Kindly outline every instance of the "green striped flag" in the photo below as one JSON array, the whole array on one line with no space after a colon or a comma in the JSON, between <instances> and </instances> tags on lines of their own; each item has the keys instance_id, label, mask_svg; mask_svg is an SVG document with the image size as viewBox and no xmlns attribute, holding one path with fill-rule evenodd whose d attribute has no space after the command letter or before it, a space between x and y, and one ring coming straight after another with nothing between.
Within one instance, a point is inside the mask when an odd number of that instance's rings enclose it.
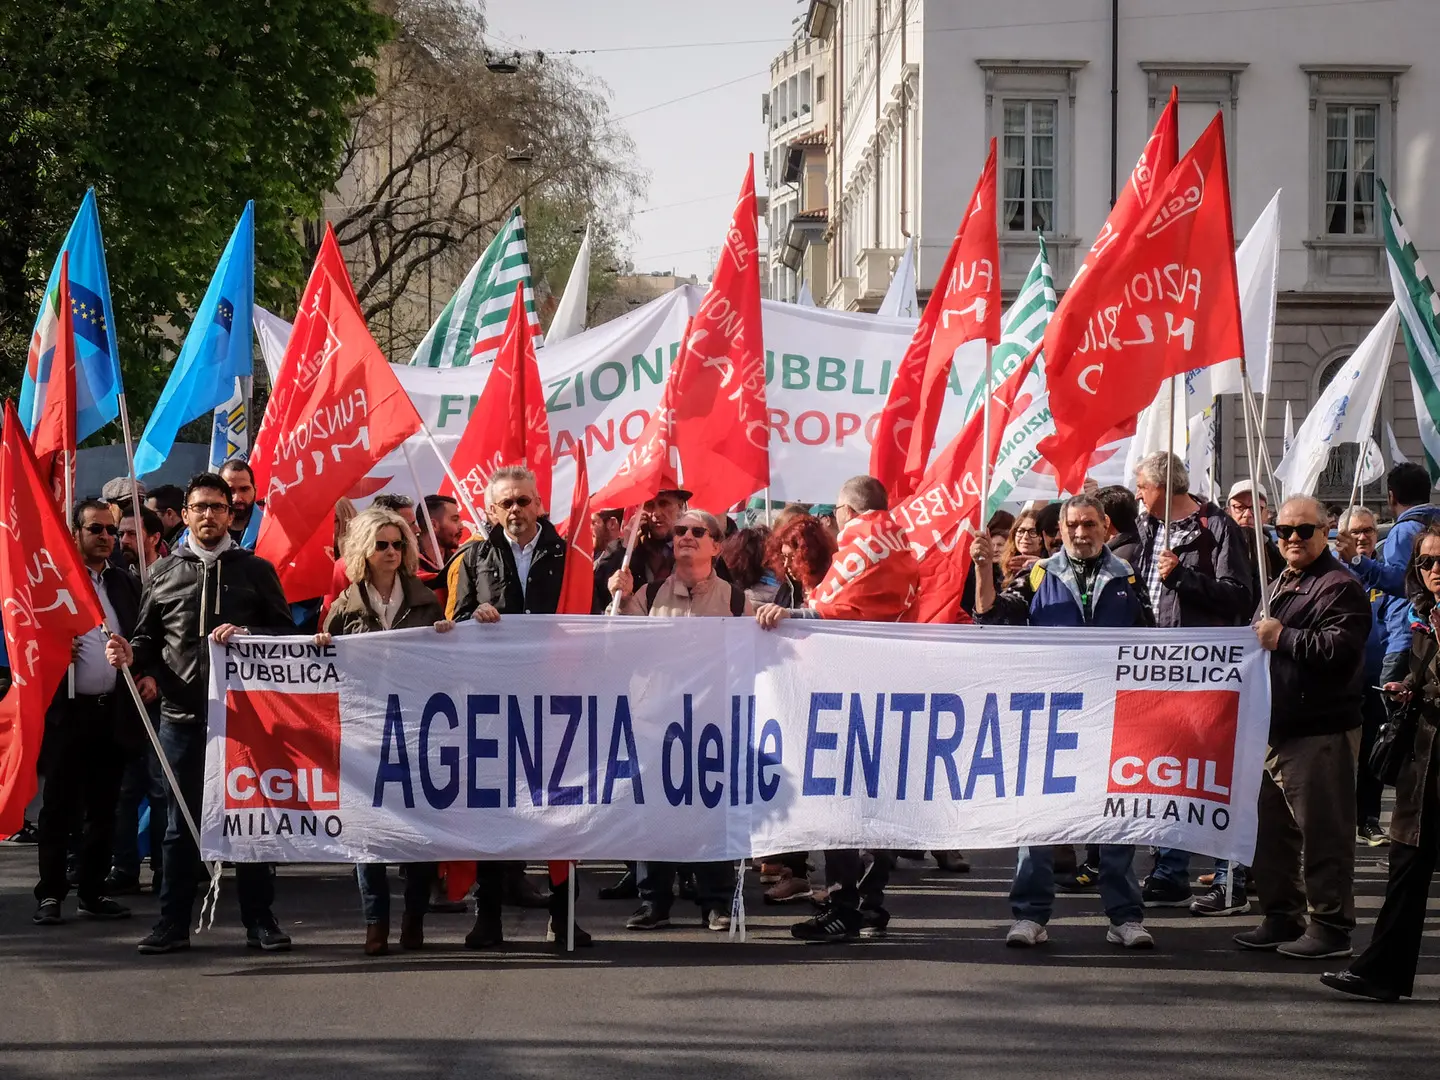
<instances>
[{"instance_id":1,"label":"green striped flag","mask_svg":"<svg viewBox=\"0 0 1440 1080\"><path fill-rule=\"evenodd\" d=\"M457 367L492 361L498 352L517 283L523 280L526 311L539 347L541 343L540 324L535 308L524 220L517 207L510 215L501 229L474 265L417 348L411 362L412 366Z\"/></svg>"},{"instance_id":2,"label":"green striped flag","mask_svg":"<svg viewBox=\"0 0 1440 1080\"><path fill-rule=\"evenodd\" d=\"M1380 218L1382 222L1393 289L1400 312L1419 431L1432 484L1440 481L1440 329L1436 326L1440 311L1440 300L1416 249L1383 183L1378 180Z\"/></svg>"}]
</instances>

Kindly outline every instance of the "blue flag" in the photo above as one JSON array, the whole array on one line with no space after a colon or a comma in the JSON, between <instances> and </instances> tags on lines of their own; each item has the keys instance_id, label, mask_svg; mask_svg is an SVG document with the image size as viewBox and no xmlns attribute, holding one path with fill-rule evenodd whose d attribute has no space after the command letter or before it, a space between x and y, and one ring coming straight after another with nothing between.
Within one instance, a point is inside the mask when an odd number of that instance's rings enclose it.
<instances>
[{"instance_id":1,"label":"blue flag","mask_svg":"<svg viewBox=\"0 0 1440 1080\"><path fill-rule=\"evenodd\" d=\"M28 434L33 431L43 409L58 332L57 310L61 256L68 252L76 356L77 440L83 440L118 417L119 394L123 391L107 267L94 189L88 190L54 265L32 334L20 396L19 416Z\"/></svg>"},{"instance_id":2,"label":"blue flag","mask_svg":"<svg viewBox=\"0 0 1440 1080\"><path fill-rule=\"evenodd\" d=\"M253 201L247 205L221 257L166 384L135 450L136 475L152 472L164 462L181 427L210 413L233 396L236 378L252 375L252 312L254 283Z\"/></svg>"}]
</instances>

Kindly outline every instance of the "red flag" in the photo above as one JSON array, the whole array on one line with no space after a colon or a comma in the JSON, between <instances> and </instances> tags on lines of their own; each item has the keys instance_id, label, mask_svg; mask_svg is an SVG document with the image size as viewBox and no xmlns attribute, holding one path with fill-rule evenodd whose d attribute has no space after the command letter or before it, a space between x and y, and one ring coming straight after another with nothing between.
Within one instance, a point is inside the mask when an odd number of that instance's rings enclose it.
<instances>
[{"instance_id":1,"label":"red flag","mask_svg":"<svg viewBox=\"0 0 1440 1080\"><path fill-rule=\"evenodd\" d=\"M919 561L920 586L913 621L936 623L970 622L960 603L970 564L970 532L981 527L980 483L982 466L983 415L976 413L927 470L914 495L893 508L892 517L906 529L911 548ZM1037 360L1038 348L996 389L993 399L988 460L994 462L1011 417L1029 406L1029 400L1016 401L1021 388Z\"/></svg>"},{"instance_id":2,"label":"red flag","mask_svg":"<svg viewBox=\"0 0 1440 1080\"><path fill-rule=\"evenodd\" d=\"M567 543L566 558L557 614L588 614L592 612L594 596L594 540L590 522L590 499L587 463L583 445L576 444L577 470L570 515L560 533Z\"/></svg>"},{"instance_id":3,"label":"red flag","mask_svg":"<svg viewBox=\"0 0 1440 1080\"><path fill-rule=\"evenodd\" d=\"M57 294L57 335L42 410L33 432L33 446L39 474L52 493L63 518L68 514L66 472L73 476L77 441L77 408L73 310L69 284L68 266L69 254L62 254Z\"/></svg>"},{"instance_id":4,"label":"red flag","mask_svg":"<svg viewBox=\"0 0 1440 1080\"><path fill-rule=\"evenodd\" d=\"M89 632L103 622L103 610L73 540L43 478L12 403L6 401L0 445L0 602L13 685L0 704L0 836L10 836L24 825L24 810L36 792L36 765L45 727L45 712L69 665L73 638Z\"/></svg>"},{"instance_id":5,"label":"red flag","mask_svg":"<svg viewBox=\"0 0 1440 1080\"><path fill-rule=\"evenodd\" d=\"M274 424L275 445L266 462L266 508L255 551L275 565L287 595L293 602L317 594L303 592L296 568L307 542L329 543L328 525L336 501L386 455L422 426L421 419L343 288L323 269L320 283L310 299L302 338L299 321L291 343L299 358L281 378L290 377L286 384L277 383L266 421Z\"/></svg>"},{"instance_id":6,"label":"red flag","mask_svg":"<svg viewBox=\"0 0 1440 1080\"><path fill-rule=\"evenodd\" d=\"M825 619L855 621L913 621L911 610L916 597L918 569L903 529L886 510L870 510L852 517L838 533L838 549L827 575L811 593L810 605Z\"/></svg>"},{"instance_id":7,"label":"red flag","mask_svg":"<svg viewBox=\"0 0 1440 1080\"><path fill-rule=\"evenodd\" d=\"M956 347L966 341L983 337L992 344L999 342L1002 310L998 266L998 210L995 203L995 143L992 139L986 163L916 330L899 365L876 426L870 461L870 473L883 483L894 502L911 494L925 469L924 457L930 452ZM922 418L929 431L916 432Z\"/></svg>"},{"instance_id":8,"label":"red flag","mask_svg":"<svg viewBox=\"0 0 1440 1080\"><path fill-rule=\"evenodd\" d=\"M301 299L290 337L248 460L254 472L257 492L265 492L269 485L269 464L272 459L279 434L274 417L285 415L289 409L289 389L295 385L295 374L301 362L301 346L308 338L315 297L326 273L337 284L356 312L362 312L331 225L327 221L321 245Z\"/></svg>"},{"instance_id":9,"label":"red flag","mask_svg":"<svg viewBox=\"0 0 1440 1080\"><path fill-rule=\"evenodd\" d=\"M494 472L502 466L523 464L535 473L541 502L548 512L551 508L552 454L544 392L524 300L524 283L517 283L502 342L480 396L451 459L452 470L468 490L473 505L483 508L485 491ZM456 493L447 476L439 492L454 497Z\"/></svg>"},{"instance_id":10,"label":"red flag","mask_svg":"<svg viewBox=\"0 0 1440 1080\"><path fill-rule=\"evenodd\" d=\"M661 402L614 479L594 498L598 506L622 506L643 503L666 487L682 487L692 492L692 504L721 512L769 485L769 428L765 397L765 367L762 331L754 165L752 156L710 288L689 325L663 391Z\"/></svg>"},{"instance_id":11,"label":"red flag","mask_svg":"<svg viewBox=\"0 0 1440 1080\"><path fill-rule=\"evenodd\" d=\"M923 360L923 373L905 466L905 473L916 482L924 473L930 457L956 350L965 342L983 338L991 347L1001 341L1002 304L999 259L996 165L996 141L992 138L986 162L954 241L955 258L948 276L938 283L935 292L943 292L939 316Z\"/></svg>"},{"instance_id":12,"label":"red flag","mask_svg":"<svg viewBox=\"0 0 1440 1080\"><path fill-rule=\"evenodd\" d=\"M1128 235L1117 239L1115 250L1071 287L1048 327L1043 344L1050 401L1057 432L1037 447L1054 466L1062 488L1075 492L1082 483L1089 457L1106 431L1130 419L1151 402L1165 378L1244 355L1222 114L1218 114L1185 157L1157 189Z\"/></svg>"}]
</instances>

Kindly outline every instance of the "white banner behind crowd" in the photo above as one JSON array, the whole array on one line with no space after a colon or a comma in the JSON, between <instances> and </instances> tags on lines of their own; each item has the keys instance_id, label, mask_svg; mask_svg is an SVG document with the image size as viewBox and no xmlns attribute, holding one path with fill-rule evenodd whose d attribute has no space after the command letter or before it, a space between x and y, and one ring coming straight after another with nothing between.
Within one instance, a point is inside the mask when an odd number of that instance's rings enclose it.
<instances>
[{"instance_id":1,"label":"white banner behind crowd","mask_svg":"<svg viewBox=\"0 0 1440 1080\"><path fill-rule=\"evenodd\" d=\"M202 844L206 857L247 861L422 861L479 857L711 860L840 847L967 850L1055 842L1115 842L1168 846L1250 863L1269 713L1265 657L1249 630L1028 630L795 622L767 634L747 619L608 619L532 616L485 626L470 622L443 636L426 629L342 638L325 647L301 638L248 638L213 647Z\"/></svg>"}]
</instances>

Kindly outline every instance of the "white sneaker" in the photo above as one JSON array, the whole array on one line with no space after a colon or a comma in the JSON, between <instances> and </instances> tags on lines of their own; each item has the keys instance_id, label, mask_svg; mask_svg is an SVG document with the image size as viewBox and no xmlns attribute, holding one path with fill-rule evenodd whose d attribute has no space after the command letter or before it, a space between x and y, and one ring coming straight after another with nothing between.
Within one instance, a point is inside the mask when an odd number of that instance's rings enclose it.
<instances>
[{"instance_id":1,"label":"white sneaker","mask_svg":"<svg viewBox=\"0 0 1440 1080\"><path fill-rule=\"evenodd\" d=\"M1152 936L1140 922L1127 922L1120 925L1111 925L1107 933L1107 942L1128 948L1137 949L1149 949L1154 947L1154 940Z\"/></svg>"},{"instance_id":2,"label":"white sneaker","mask_svg":"<svg viewBox=\"0 0 1440 1080\"><path fill-rule=\"evenodd\" d=\"M1043 944L1048 941L1048 934L1044 926L1028 919L1020 919L1013 924L1006 937L1006 946L1016 948L1027 948Z\"/></svg>"}]
</instances>

